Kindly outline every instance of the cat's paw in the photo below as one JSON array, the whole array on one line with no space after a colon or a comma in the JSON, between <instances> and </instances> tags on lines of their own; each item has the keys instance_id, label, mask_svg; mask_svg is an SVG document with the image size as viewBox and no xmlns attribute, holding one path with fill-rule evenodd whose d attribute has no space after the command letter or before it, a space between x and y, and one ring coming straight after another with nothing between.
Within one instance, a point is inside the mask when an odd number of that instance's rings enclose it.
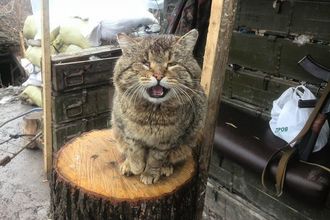
<instances>
[{"instance_id":1,"label":"cat's paw","mask_svg":"<svg viewBox=\"0 0 330 220\"><path fill-rule=\"evenodd\" d=\"M133 174L131 170L129 162L126 160L120 165L120 171L121 175L129 176Z\"/></svg>"},{"instance_id":2,"label":"cat's paw","mask_svg":"<svg viewBox=\"0 0 330 220\"><path fill-rule=\"evenodd\" d=\"M142 173L140 177L140 181L144 183L145 184L153 184L157 182L159 180L160 176L160 172L150 172L146 171Z\"/></svg>"},{"instance_id":3,"label":"cat's paw","mask_svg":"<svg viewBox=\"0 0 330 220\"><path fill-rule=\"evenodd\" d=\"M167 177L173 174L173 166L171 165L168 165L161 167L161 171L160 169L161 175L162 175Z\"/></svg>"},{"instance_id":4,"label":"cat's paw","mask_svg":"<svg viewBox=\"0 0 330 220\"><path fill-rule=\"evenodd\" d=\"M143 161L137 161L131 160L130 163L130 170L134 175L138 175L142 173L144 171L145 167L145 162Z\"/></svg>"},{"instance_id":5,"label":"cat's paw","mask_svg":"<svg viewBox=\"0 0 330 220\"><path fill-rule=\"evenodd\" d=\"M183 145L181 146L170 150L168 157L168 159L171 164L175 164L180 163L186 160L186 159L191 152L190 148L187 146Z\"/></svg>"}]
</instances>

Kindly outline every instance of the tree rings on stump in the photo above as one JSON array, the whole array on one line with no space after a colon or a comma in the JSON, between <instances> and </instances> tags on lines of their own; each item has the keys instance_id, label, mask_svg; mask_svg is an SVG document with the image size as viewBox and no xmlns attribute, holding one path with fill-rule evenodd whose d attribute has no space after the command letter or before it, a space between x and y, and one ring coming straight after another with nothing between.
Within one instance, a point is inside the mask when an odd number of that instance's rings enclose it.
<instances>
[{"instance_id":1,"label":"tree rings on stump","mask_svg":"<svg viewBox=\"0 0 330 220\"><path fill-rule=\"evenodd\" d=\"M75 139L67 144L59 151L55 160L51 183L51 208L53 219L155 219L194 219L196 200L196 189L195 185L196 177L196 172L195 163L193 157L189 156L185 162L175 167L173 175L169 177L163 177L156 184L150 185L146 185L139 181L139 176L122 176L119 172L119 164L123 162L123 159L116 147L116 141L113 137L111 130L100 130L86 133Z\"/></svg>"}]
</instances>

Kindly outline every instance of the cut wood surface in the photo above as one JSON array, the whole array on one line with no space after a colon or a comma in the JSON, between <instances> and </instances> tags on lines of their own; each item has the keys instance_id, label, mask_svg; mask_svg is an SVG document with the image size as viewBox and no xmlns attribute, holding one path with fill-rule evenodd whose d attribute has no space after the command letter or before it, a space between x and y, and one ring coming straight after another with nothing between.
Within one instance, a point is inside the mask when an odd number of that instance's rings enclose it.
<instances>
[{"instance_id":1,"label":"cut wood surface","mask_svg":"<svg viewBox=\"0 0 330 220\"><path fill-rule=\"evenodd\" d=\"M40 132L42 128L42 112L33 112L23 117L23 125L22 130L24 135L32 135L31 137L26 140L26 145L33 137L33 136ZM38 148L42 149L42 141L39 137L36 141L31 144L27 147L31 149Z\"/></svg>"},{"instance_id":2,"label":"cut wood surface","mask_svg":"<svg viewBox=\"0 0 330 220\"><path fill-rule=\"evenodd\" d=\"M63 146L56 156L51 186L51 206L54 219L88 219L92 216L103 216L99 218L97 217L90 219L117 219L122 215L122 219L194 219L195 199L195 179L196 174L195 163L192 156L188 157L187 161L175 167L173 176L168 177L163 177L156 184L150 185L146 185L139 181L139 176L122 176L119 172L119 166L123 159L116 146L116 140L113 138L111 129L88 132L84 134Z\"/></svg>"}]
</instances>

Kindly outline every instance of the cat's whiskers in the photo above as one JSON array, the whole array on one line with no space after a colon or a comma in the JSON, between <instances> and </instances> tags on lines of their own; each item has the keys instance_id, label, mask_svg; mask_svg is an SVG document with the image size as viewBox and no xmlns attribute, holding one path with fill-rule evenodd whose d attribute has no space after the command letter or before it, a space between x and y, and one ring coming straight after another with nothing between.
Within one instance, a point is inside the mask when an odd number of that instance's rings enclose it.
<instances>
[{"instance_id":1,"label":"cat's whiskers","mask_svg":"<svg viewBox=\"0 0 330 220\"><path fill-rule=\"evenodd\" d=\"M182 98L184 97L188 102L191 106L194 112L195 112L195 107L193 101L187 92L185 91L177 85L175 85L174 88L175 90L176 88L180 95L181 93L182 95L181 99Z\"/></svg>"},{"instance_id":2,"label":"cat's whiskers","mask_svg":"<svg viewBox=\"0 0 330 220\"><path fill-rule=\"evenodd\" d=\"M192 99L190 94L187 92L189 91L193 92L191 93L197 95L197 96L201 96L188 87L184 86L181 86L184 84L178 84L179 88L185 96L186 97L187 97L192 107L194 112L196 112L195 105ZM186 88L190 90L186 91L183 89Z\"/></svg>"},{"instance_id":3,"label":"cat's whiskers","mask_svg":"<svg viewBox=\"0 0 330 220\"><path fill-rule=\"evenodd\" d=\"M199 90L197 90L190 88L187 86L181 83L177 84L181 87L182 87L190 91L194 94L198 96L202 96L201 95Z\"/></svg>"},{"instance_id":4,"label":"cat's whiskers","mask_svg":"<svg viewBox=\"0 0 330 220\"><path fill-rule=\"evenodd\" d=\"M178 88L181 93L185 96L190 103L193 103L191 98L189 94L183 89L178 86L177 88Z\"/></svg>"},{"instance_id":5,"label":"cat's whiskers","mask_svg":"<svg viewBox=\"0 0 330 220\"><path fill-rule=\"evenodd\" d=\"M171 92L172 90L172 94L174 94L174 97L181 103L179 104L184 104L184 103L181 97L180 97L174 87L173 89L172 87Z\"/></svg>"},{"instance_id":6,"label":"cat's whiskers","mask_svg":"<svg viewBox=\"0 0 330 220\"><path fill-rule=\"evenodd\" d=\"M129 99L129 103L133 103L131 104L135 105L134 100L136 99L134 97L136 96L137 92L141 86L140 84L136 84L138 85L135 87L130 95Z\"/></svg>"},{"instance_id":7,"label":"cat's whiskers","mask_svg":"<svg viewBox=\"0 0 330 220\"><path fill-rule=\"evenodd\" d=\"M139 85L135 91L135 94L132 96L134 97L133 101L133 105L137 104L136 103L136 101L139 96L142 97L141 95L143 94L141 93L144 89L144 86L143 85Z\"/></svg>"},{"instance_id":8,"label":"cat's whiskers","mask_svg":"<svg viewBox=\"0 0 330 220\"><path fill-rule=\"evenodd\" d=\"M130 103L132 100L132 98L136 91L140 86L140 84L134 84L134 85L128 88L124 93L121 98L121 102L123 98L127 98L129 101Z\"/></svg>"},{"instance_id":9,"label":"cat's whiskers","mask_svg":"<svg viewBox=\"0 0 330 220\"><path fill-rule=\"evenodd\" d=\"M128 93L131 91L131 87L130 87L126 90L125 91L121 96L120 98L120 102L122 102L125 97L127 97Z\"/></svg>"},{"instance_id":10,"label":"cat's whiskers","mask_svg":"<svg viewBox=\"0 0 330 220\"><path fill-rule=\"evenodd\" d=\"M138 84L134 84L134 85L129 87L123 94L121 97L121 102L123 98L128 97L129 97L131 93L132 93L136 86L137 88Z\"/></svg>"},{"instance_id":11,"label":"cat's whiskers","mask_svg":"<svg viewBox=\"0 0 330 220\"><path fill-rule=\"evenodd\" d=\"M188 93L181 88L180 87L180 83L175 79L167 79L166 83L173 91L178 99L180 103L184 104L184 102L183 97L179 94L182 94L189 103L193 106L193 103Z\"/></svg>"}]
</instances>

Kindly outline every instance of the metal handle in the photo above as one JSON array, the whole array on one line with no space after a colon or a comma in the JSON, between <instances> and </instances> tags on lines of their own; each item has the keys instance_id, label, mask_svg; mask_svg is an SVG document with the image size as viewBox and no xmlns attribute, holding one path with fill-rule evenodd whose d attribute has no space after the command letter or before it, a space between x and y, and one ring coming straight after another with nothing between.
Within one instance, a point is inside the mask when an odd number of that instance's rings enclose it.
<instances>
[{"instance_id":1,"label":"metal handle","mask_svg":"<svg viewBox=\"0 0 330 220\"><path fill-rule=\"evenodd\" d=\"M65 107L65 112L67 117L69 118L78 116L82 115L83 111L83 103L82 101L78 101L77 103L72 104Z\"/></svg>"},{"instance_id":2,"label":"metal handle","mask_svg":"<svg viewBox=\"0 0 330 220\"><path fill-rule=\"evenodd\" d=\"M80 71L73 73L70 74L66 73L64 77L64 82L66 87L75 86L80 85L84 83L84 74L83 76L84 70L80 70Z\"/></svg>"}]
</instances>

